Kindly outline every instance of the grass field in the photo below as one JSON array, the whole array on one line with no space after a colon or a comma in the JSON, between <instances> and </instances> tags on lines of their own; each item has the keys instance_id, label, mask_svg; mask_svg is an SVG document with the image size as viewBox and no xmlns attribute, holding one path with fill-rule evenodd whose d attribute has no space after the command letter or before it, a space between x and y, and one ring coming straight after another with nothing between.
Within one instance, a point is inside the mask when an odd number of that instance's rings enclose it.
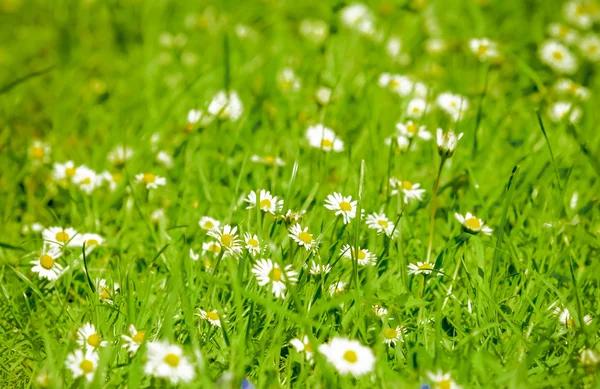
<instances>
[{"instance_id":1,"label":"grass field","mask_svg":"<svg viewBox=\"0 0 600 389\"><path fill-rule=\"evenodd\" d=\"M338 1L0 0L0 388L101 388L176 387L189 388L600 388L599 369L600 136L597 130L600 83L600 3L588 1L530 0L420 0L374 1L363 4Z\"/></svg>"}]
</instances>

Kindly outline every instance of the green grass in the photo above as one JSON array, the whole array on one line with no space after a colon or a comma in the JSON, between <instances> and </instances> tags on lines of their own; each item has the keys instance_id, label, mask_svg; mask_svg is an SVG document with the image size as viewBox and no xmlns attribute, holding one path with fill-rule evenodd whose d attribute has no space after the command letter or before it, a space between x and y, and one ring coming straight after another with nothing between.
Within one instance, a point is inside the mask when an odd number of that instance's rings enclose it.
<instances>
[{"instance_id":1,"label":"green grass","mask_svg":"<svg viewBox=\"0 0 600 389\"><path fill-rule=\"evenodd\" d=\"M181 344L196 370L196 379L183 387L218 387L222 375L231 372L236 389L245 377L258 388L317 388L350 387L419 388L430 371L443 370L464 387L537 388L600 387L596 366L585 365L579 357L582 349L598 350L600 247L598 96L600 85L597 65L582 59L572 79L590 89L590 100L578 104L585 114L575 126L549 119L546 108L557 98L551 86L558 77L538 59L537 48L547 37L546 25L562 19L562 1L432 0L422 9L413 1L368 2L385 37L398 35L413 61L401 66L386 55L385 46L344 27L338 14L346 3L323 1L156 1L0 0L0 381L2 388L36 387L36 378L46 371L52 387L169 387L170 383L144 374L145 346L132 358L120 345L130 323L146 331L147 337ZM432 190L440 162L435 141L415 140L408 152L396 152L384 143L405 118L408 101L377 85L380 73L406 74L428 84L431 99L445 90L467 96L471 107L457 124L435 107L419 122L434 134L437 127L464 133L455 153L443 166L435 209L431 259L443 276L408 275L408 264L426 260L431 224ZM256 259L244 252L239 260L201 255L200 261L191 261L188 250L201 251L202 243L211 240L197 223L203 215L257 234L267 251L261 256L300 272L297 283L288 287L286 299L275 299L267 288L260 287L250 269ZM23 226L36 222L99 234L107 240L83 259L81 250L68 249L58 262L68 268L55 283L40 279L29 264L43 245L40 233L22 233ZM315 348L336 335L357 340L372 349L377 359L373 374L357 378L340 375L318 352L312 365L288 343L306 333ZM284 220L246 207L243 200L251 190L265 189L285 200L284 210L307 210L301 223L322 241L313 257L289 238ZM109 344L100 350L100 364L93 383L73 378L64 361L76 348L76 330L90 321ZM88 195L72 184L63 185L52 179L52 163L69 161L100 171L121 172L123 179L113 192L105 186ZM238 91L245 110L239 121L214 121L205 128L185 132L188 109L205 109L217 91L227 88ZM308 146L305 130L317 122L333 129L346 145L342 153L328 153ZM323 205L333 191L352 196L367 213L346 225ZM497 64L482 63L467 50L467 40L484 35L500 43L503 60ZM398 196L388 197L390 175L418 183L427 191L423 201L411 201L406 208ZM297 27L304 18L320 19L330 24L329 38L320 46L300 37ZM376 234L363 223L368 214L382 211L398 224L396 240ZM447 53L433 56L423 49L429 17L438 20L440 37L450 43ZM464 233L453 213L473 212L495 230L491 236ZM376 266L365 268L340 257L343 244L367 248L378 256ZM276 74L285 67L292 67L303 83L297 94L280 90ZM98 277L121 285L112 304L100 301L93 285ZM135 154L121 169L110 165L106 155L120 143L129 146ZM134 177L142 171L166 177L168 185L148 192ZM408 328L404 340L392 348L383 343L383 330L398 325ZM44 165L29 155L36 138L51 145L51 161ZM224 313L221 329L194 315L197 308ZM188 37L183 48L164 48L159 41L164 32ZM251 162L252 154L280 156L287 164L278 168ZM329 275L313 276L302 266L312 260L333 266ZM569 308L574 324L567 327L552 314L553 303ZM314 93L321 85L333 89L332 101L324 107L316 103ZM156 161L156 152L165 150L175 161L170 170ZM237 23L253 27L254 35L241 39L234 30ZM328 287L339 281L348 282L344 292L331 296ZM390 312L383 320L373 313L372 305L385 306ZM188 15L198 15L196 27L185 27ZM216 272L203 266L205 258L219 264ZM152 213L164 208L165 218L153 222ZM592 317L591 325L581 325L587 314Z\"/></svg>"}]
</instances>

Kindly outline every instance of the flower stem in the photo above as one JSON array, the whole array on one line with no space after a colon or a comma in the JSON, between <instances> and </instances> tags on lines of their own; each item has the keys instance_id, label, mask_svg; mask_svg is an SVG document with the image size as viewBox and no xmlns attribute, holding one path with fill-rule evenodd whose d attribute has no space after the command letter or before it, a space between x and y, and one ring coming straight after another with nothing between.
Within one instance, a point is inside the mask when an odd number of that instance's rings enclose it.
<instances>
[{"instance_id":1,"label":"flower stem","mask_svg":"<svg viewBox=\"0 0 600 389\"><path fill-rule=\"evenodd\" d=\"M432 192L431 210L430 217L430 222L429 237L427 253L426 262L429 263L431 256L433 241L434 227L436 206L437 196L441 174L446 158L442 157L437 174L436 180L435 180Z\"/></svg>"}]
</instances>

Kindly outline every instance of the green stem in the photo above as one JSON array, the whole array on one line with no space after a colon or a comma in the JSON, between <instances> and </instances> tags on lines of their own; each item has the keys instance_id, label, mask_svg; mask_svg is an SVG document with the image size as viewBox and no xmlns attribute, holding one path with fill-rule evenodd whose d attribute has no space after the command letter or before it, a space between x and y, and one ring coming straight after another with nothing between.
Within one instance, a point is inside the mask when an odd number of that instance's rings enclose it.
<instances>
[{"instance_id":1,"label":"green stem","mask_svg":"<svg viewBox=\"0 0 600 389\"><path fill-rule=\"evenodd\" d=\"M432 192L431 210L430 217L430 222L429 237L427 253L426 262L429 263L431 256L433 241L434 227L437 196L441 174L446 158L442 157L437 174L436 180L435 180Z\"/></svg>"}]
</instances>

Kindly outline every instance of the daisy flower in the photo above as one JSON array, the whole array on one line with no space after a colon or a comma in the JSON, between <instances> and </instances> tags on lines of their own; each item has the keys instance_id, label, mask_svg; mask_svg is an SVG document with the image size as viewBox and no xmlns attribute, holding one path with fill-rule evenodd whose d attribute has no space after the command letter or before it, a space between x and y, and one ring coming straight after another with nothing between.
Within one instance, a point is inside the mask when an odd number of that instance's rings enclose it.
<instances>
[{"instance_id":1,"label":"daisy flower","mask_svg":"<svg viewBox=\"0 0 600 389\"><path fill-rule=\"evenodd\" d=\"M161 163L162 165L168 169L172 168L174 166L174 162L172 157L166 152L164 151L159 151L156 157L157 162Z\"/></svg>"},{"instance_id":2,"label":"daisy flower","mask_svg":"<svg viewBox=\"0 0 600 389\"><path fill-rule=\"evenodd\" d=\"M215 229L219 229L220 225L220 221L217 220L213 218L206 216L204 216L200 218L199 223L200 228L201 228L208 231Z\"/></svg>"},{"instance_id":3,"label":"daisy flower","mask_svg":"<svg viewBox=\"0 0 600 389\"><path fill-rule=\"evenodd\" d=\"M394 136L385 139L385 143L387 146L391 146L393 142L395 148L399 151L403 151L401 152L407 151L410 144L410 140L406 137L402 135L398 135L400 136Z\"/></svg>"},{"instance_id":4,"label":"daisy flower","mask_svg":"<svg viewBox=\"0 0 600 389\"><path fill-rule=\"evenodd\" d=\"M303 217L306 212L305 210L298 211L294 211L290 209L289 208L285 215L281 216L287 228L295 224L299 224L302 220Z\"/></svg>"},{"instance_id":5,"label":"daisy flower","mask_svg":"<svg viewBox=\"0 0 600 389\"><path fill-rule=\"evenodd\" d=\"M342 140L338 139L334 131L320 124L308 127L306 133L306 137L311 147L318 148L324 151L329 152L333 150L335 152L342 152L344 149L344 143Z\"/></svg>"},{"instance_id":6,"label":"daisy flower","mask_svg":"<svg viewBox=\"0 0 600 389\"><path fill-rule=\"evenodd\" d=\"M347 282L343 281L338 281L330 285L328 289L331 296L338 295L342 294L344 292L346 285L347 287Z\"/></svg>"},{"instance_id":7,"label":"daisy flower","mask_svg":"<svg viewBox=\"0 0 600 389\"><path fill-rule=\"evenodd\" d=\"M388 236L391 236L393 231L394 231L395 227L394 223L390 222L384 213L373 213L368 215L366 219L366 223L368 228L376 230L378 234L384 233Z\"/></svg>"},{"instance_id":8,"label":"daisy flower","mask_svg":"<svg viewBox=\"0 0 600 389\"><path fill-rule=\"evenodd\" d=\"M66 361L66 366L73 374L74 379L84 375L88 382L92 381L99 362L99 357L96 351L87 348L85 351L77 350L67 356Z\"/></svg>"},{"instance_id":9,"label":"daisy flower","mask_svg":"<svg viewBox=\"0 0 600 389\"><path fill-rule=\"evenodd\" d=\"M127 349L130 355L134 355L142 344L144 343L145 339L145 330L137 330L133 324L128 327L129 332L129 336L122 333L121 337L124 341L123 347Z\"/></svg>"},{"instance_id":10,"label":"daisy flower","mask_svg":"<svg viewBox=\"0 0 600 389\"><path fill-rule=\"evenodd\" d=\"M29 154L32 159L37 162L45 163L49 163L50 159L51 147L46 143L42 142L38 140L34 140L29 150Z\"/></svg>"},{"instance_id":11,"label":"daisy flower","mask_svg":"<svg viewBox=\"0 0 600 389\"><path fill-rule=\"evenodd\" d=\"M113 303L113 299L116 293L120 288L118 283L114 283L111 287L105 279L96 279L96 288L100 301L105 303L112 304Z\"/></svg>"},{"instance_id":12,"label":"daisy flower","mask_svg":"<svg viewBox=\"0 0 600 389\"><path fill-rule=\"evenodd\" d=\"M476 55L480 61L494 60L498 58L499 54L496 43L486 38L479 39L471 39L469 42L469 47L472 53Z\"/></svg>"},{"instance_id":13,"label":"daisy flower","mask_svg":"<svg viewBox=\"0 0 600 389\"><path fill-rule=\"evenodd\" d=\"M308 251L316 249L317 245L317 241L314 240L312 235L308 231L308 227L302 228L300 224L295 224L290 228L289 233L290 231L289 237L296 241L299 245L304 247Z\"/></svg>"},{"instance_id":14,"label":"daisy flower","mask_svg":"<svg viewBox=\"0 0 600 389\"><path fill-rule=\"evenodd\" d=\"M600 37L596 34L589 34L584 37L579 41L578 46L580 51L583 56L590 61L595 62L600 61Z\"/></svg>"},{"instance_id":15,"label":"daisy flower","mask_svg":"<svg viewBox=\"0 0 600 389\"><path fill-rule=\"evenodd\" d=\"M558 73L573 74L577 70L578 64L577 59L569 50L565 45L553 40L546 40L541 46L539 50L539 55L542 62Z\"/></svg>"},{"instance_id":16,"label":"daisy flower","mask_svg":"<svg viewBox=\"0 0 600 389\"><path fill-rule=\"evenodd\" d=\"M328 344L323 344L318 347L318 351L332 364L340 374L347 375L352 375L357 377L373 371L376 359L371 349L362 345L359 341L346 339L338 337L334 337Z\"/></svg>"},{"instance_id":17,"label":"daisy flower","mask_svg":"<svg viewBox=\"0 0 600 389\"><path fill-rule=\"evenodd\" d=\"M260 245L258 237L256 234L252 235L251 233L245 233L244 236L244 241L246 245L245 246L246 248L252 256L258 255L260 252Z\"/></svg>"},{"instance_id":18,"label":"daisy flower","mask_svg":"<svg viewBox=\"0 0 600 389\"><path fill-rule=\"evenodd\" d=\"M328 264L321 265L312 260L311 263L309 271L311 275L328 274L331 270L331 266L332 265ZM307 264L302 265L305 269L309 267Z\"/></svg>"},{"instance_id":19,"label":"daisy flower","mask_svg":"<svg viewBox=\"0 0 600 389\"><path fill-rule=\"evenodd\" d=\"M75 176L77 168L73 161L68 161L64 163L54 163L52 175L54 179L58 181L63 180L71 180Z\"/></svg>"},{"instance_id":20,"label":"daisy flower","mask_svg":"<svg viewBox=\"0 0 600 389\"><path fill-rule=\"evenodd\" d=\"M274 157L269 155L263 157L256 155L252 155L250 159L252 162L259 163L272 166L285 166L285 161L278 157Z\"/></svg>"},{"instance_id":21,"label":"daisy flower","mask_svg":"<svg viewBox=\"0 0 600 389\"><path fill-rule=\"evenodd\" d=\"M436 373L430 372L427 373L428 378L434 383L434 388L445 389L461 389L461 387L452 380L450 373L444 373L440 371Z\"/></svg>"},{"instance_id":22,"label":"daisy flower","mask_svg":"<svg viewBox=\"0 0 600 389\"><path fill-rule=\"evenodd\" d=\"M71 228L54 227L50 227L42 230L42 238L47 244L56 245L63 248L65 244L71 246L74 244L72 242L78 233L75 229Z\"/></svg>"},{"instance_id":23,"label":"daisy flower","mask_svg":"<svg viewBox=\"0 0 600 389\"><path fill-rule=\"evenodd\" d=\"M584 101L589 99L590 94L589 89L578 84L569 79L565 78L561 78L556 81L553 85L553 89L557 94L570 96Z\"/></svg>"},{"instance_id":24,"label":"daisy flower","mask_svg":"<svg viewBox=\"0 0 600 389\"><path fill-rule=\"evenodd\" d=\"M259 194L258 201L259 207L263 212L267 212L273 214L277 212L281 211L284 201L276 196L272 196L270 192L265 190L261 189ZM255 191L251 191L247 197L244 201L249 203L247 209L251 209L255 207L257 202L257 195Z\"/></svg>"},{"instance_id":25,"label":"daisy flower","mask_svg":"<svg viewBox=\"0 0 600 389\"><path fill-rule=\"evenodd\" d=\"M362 249L359 247L357 256L355 252L354 248L347 244L342 247L343 257L347 259L352 260L354 256L360 266L370 266L375 265L377 258L375 254L370 252L368 249Z\"/></svg>"},{"instance_id":26,"label":"daisy flower","mask_svg":"<svg viewBox=\"0 0 600 389\"><path fill-rule=\"evenodd\" d=\"M201 110L190 109L187 115L187 121L188 123L186 129L189 132L193 131L196 128L204 128L208 126L214 119L214 117Z\"/></svg>"},{"instance_id":27,"label":"daisy flower","mask_svg":"<svg viewBox=\"0 0 600 389\"><path fill-rule=\"evenodd\" d=\"M417 264L412 264L412 263L408 265L409 269L408 272L409 276L410 274L414 275L421 274L427 275L431 274L434 270L434 266L436 266L432 263L424 262L417 262ZM440 268L435 274L439 276L443 275L442 274Z\"/></svg>"},{"instance_id":28,"label":"daisy flower","mask_svg":"<svg viewBox=\"0 0 600 389\"><path fill-rule=\"evenodd\" d=\"M277 75L277 84L281 91L286 92L296 92L300 90L301 84L300 79L291 68L287 67L280 71Z\"/></svg>"},{"instance_id":29,"label":"daisy flower","mask_svg":"<svg viewBox=\"0 0 600 389\"><path fill-rule=\"evenodd\" d=\"M42 232L44 228L42 224L35 222L37 223L33 223L30 225L24 224L21 231L22 234L29 234L38 233Z\"/></svg>"},{"instance_id":30,"label":"daisy flower","mask_svg":"<svg viewBox=\"0 0 600 389\"><path fill-rule=\"evenodd\" d=\"M202 244L202 252L205 253L209 252L216 255L220 254L221 250L221 246L218 242L210 241L211 242L206 242Z\"/></svg>"},{"instance_id":31,"label":"daisy flower","mask_svg":"<svg viewBox=\"0 0 600 389\"><path fill-rule=\"evenodd\" d=\"M290 340L290 344L295 348L297 352L305 354L305 358L310 361L312 361L314 352L313 348L309 342L308 336L305 336L301 338L297 338Z\"/></svg>"},{"instance_id":32,"label":"daisy flower","mask_svg":"<svg viewBox=\"0 0 600 389\"><path fill-rule=\"evenodd\" d=\"M135 177L138 182L144 184L146 187L146 189L155 189L161 186L166 186L166 178L150 173L138 173Z\"/></svg>"},{"instance_id":33,"label":"daisy flower","mask_svg":"<svg viewBox=\"0 0 600 389\"><path fill-rule=\"evenodd\" d=\"M585 366L593 366L597 365L600 361L600 355L597 350L589 349L584 349L579 352L580 360L581 364Z\"/></svg>"},{"instance_id":34,"label":"daisy flower","mask_svg":"<svg viewBox=\"0 0 600 389\"><path fill-rule=\"evenodd\" d=\"M594 22L594 6L586 2L576 0L565 3L563 10L564 19L576 27L581 29L586 30L591 28Z\"/></svg>"},{"instance_id":35,"label":"daisy flower","mask_svg":"<svg viewBox=\"0 0 600 389\"><path fill-rule=\"evenodd\" d=\"M385 317L388 313L388 309L382 306L378 305L373 305L372 308L373 312L379 317L381 318Z\"/></svg>"},{"instance_id":36,"label":"daisy flower","mask_svg":"<svg viewBox=\"0 0 600 389\"><path fill-rule=\"evenodd\" d=\"M436 102L439 108L451 117L454 121L458 121L460 118L469 107L469 104L466 98L460 95L447 92L442 93L437 97Z\"/></svg>"},{"instance_id":37,"label":"daisy flower","mask_svg":"<svg viewBox=\"0 0 600 389\"><path fill-rule=\"evenodd\" d=\"M152 376L169 380L174 385L182 382L186 383L192 381L195 376L195 372L193 366L184 355L182 348L178 345L169 343L165 341L155 341L147 343L147 361L144 368L145 373Z\"/></svg>"},{"instance_id":38,"label":"daisy flower","mask_svg":"<svg viewBox=\"0 0 600 389\"><path fill-rule=\"evenodd\" d=\"M270 285L272 293L274 294L276 298L285 298L286 282L292 283L296 283L298 273L292 269L292 265L288 265L283 269L276 263L269 259L261 259L254 264L252 271L255 275L260 286Z\"/></svg>"},{"instance_id":39,"label":"daisy flower","mask_svg":"<svg viewBox=\"0 0 600 389\"><path fill-rule=\"evenodd\" d=\"M325 202L325 208L335 211L335 216L341 215L343 218L344 224L348 224L356 215L356 211L357 201L352 201L352 196L347 196L345 197L339 193L335 192L328 196Z\"/></svg>"},{"instance_id":40,"label":"daisy flower","mask_svg":"<svg viewBox=\"0 0 600 389\"><path fill-rule=\"evenodd\" d=\"M361 34L377 41L380 39L381 33L376 29L374 16L370 9L365 4L356 3L344 7L341 12L341 17L342 23L351 29Z\"/></svg>"},{"instance_id":41,"label":"daisy flower","mask_svg":"<svg viewBox=\"0 0 600 389\"><path fill-rule=\"evenodd\" d=\"M62 251L59 246L46 244L41 251L37 259L30 262L33 266L31 270L39 275L40 278L44 278L50 281L56 280L59 276L63 269L63 267L55 261L62 255Z\"/></svg>"},{"instance_id":42,"label":"daisy flower","mask_svg":"<svg viewBox=\"0 0 600 389\"><path fill-rule=\"evenodd\" d=\"M564 101L558 101L549 106L547 112L552 121L557 122L563 121L568 118L570 123L576 123L580 120L582 113L581 109L570 102Z\"/></svg>"},{"instance_id":43,"label":"daisy flower","mask_svg":"<svg viewBox=\"0 0 600 389\"><path fill-rule=\"evenodd\" d=\"M417 126L413 121L409 121L405 123L407 124L401 123L397 123L396 128L402 135L408 138L418 137L424 140L429 140L432 136L430 132L426 131L425 126Z\"/></svg>"},{"instance_id":44,"label":"daisy flower","mask_svg":"<svg viewBox=\"0 0 600 389\"><path fill-rule=\"evenodd\" d=\"M243 105L237 91L229 91L229 95L224 91L219 91L210 103L207 110L212 115L221 120L229 120L236 121L243 115Z\"/></svg>"},{"instance_id":45,"label":"daisy flower","mask_svg":"<svg viewBox=\"0 0 600 389\"><path fill-rule=\"evenodd\" d=\"M191 260L197 261L199 258L199 254L194 251L193 248L190 248L189 252L189 256Z\"/></svg>"},{"instance_id":46,"label":"daisy flower","mask_svg":"<svg viewBox=\"0 0 600 389\"><path fill-rule=\"evenodd\" d=\"M482 220L476 217L472 213L467 212L464 216L458 213L454 213L456 218L462 225L465 230L470 233L475 234L482 232L487 235L491 235L493 230L488 226L486 226Z\"/></svg>"},{"instance_id":47,"label":"daisy flower","mask_svg":"<svg viewBox=\"0 0 600 389\"><path fill-rule=\"evenodd\" d=\"M378 81L378 85L383 88L386 88L400 96L403 97L409 96L413 91L415 87L414 83L409 77L401 75L385 73L382 73L379 77Z\"/></svg>"},{"instance_id":48,"label":"daisy flower","mask_svg":"<svg viewBox=\"0 0 600 389\"><path fill-rule=\"evenodd\" d=\"M439 155L443 158L449 158L454 154L458 141L463 137L463 133L456 135L453 130L449 130L448 132L444 132L441 128L438 128L436 134L436 141Z\"/></svg>"},{"instance_id":49,"label":"daisy flower","mask_svg":"<svg viewBox=\"0 0 600 389\"><path fill-rule=\"evenodd\" d=\"M427 103L424 99L420 98L415 98L410 100L407 107L406 115L411 118L418 119L422 117L425 113L427 109Z\"/></svg>"},{"instance_id":50,"label":"daisy flower","mask_svg":"<svg viewBox=\"0 0 600 389\"><path fill-rule=\"evenodd\" d=\"M577 323L566 307L560 306L556 306L552 312L557 318L559 322L562 326L572 328L576 328ZM592 322L592 319L590 315L585 315L583 319L585 324L589 326Z\"/></svg>"},{"instance_id":51,"label":"daisy flower","mask_svg":"<svg viewBox=\"0 0 600 389\"><path fill-rule=\"evenodd\" d=\"M201 319L206 320L211 324L218 327L221 327L220 317L217 311L217 310L208 311L204 311L204 310L198 308L198 313L195 314L201 318Z\"/></svg>"},{"instance_id":52,"label":"daisy flower","mask_svg":"<svg viewBox=\"0 0 600 389\"><path fill-rule=\"evenodd\" d=\"M386 328L383 332L384 343L391 346L395 346L398 341L402 342L404 341L403 336L407 331L407 329L401 326L397 326L394 328Z\"/></svg>"},{"instance_id":53,"label":"daisy flower","mask_svg":"<svg viewBox=\"0 0 600 389\"><path fill-rule=\"evenodd\" d=\"M331 100L332 95L332 91L330 88L324 87L320 87L316 90L315 94L315 98L318 104L322 105L323 106L328 105Z\"/></svg>"},{"instance_id":54,"label":"daisy flower","mask_svg":"<svg viewBox=\"0 0 600 389\"><path fill-rule=\"evenodd\" d=\"M448 49L448 45L446 41L444 39L438 38L431 38L426 40L425 39L424 45L425 51L430 54L435 55L440 55L444 53Z\"/></svg>"},{"instance_id":55,"label":"daisy flower","mask_svg":"<svg viewBox=\"0 0 600 389\"><path fill-rule=\"evenodd\" d=\"M325 21L312 19L305 19L300 22L299 29L300 34L306 39L318 45L323 43L326 40L329 33L329 25Z\"/></svg>"},{"instance_id":56,"label":"daisy flower","mask_svg":"<svg viewBox=\"0 0 600 389\"><path fill-rule=\"evenodd\" d=\"M124 166L127 161L132 157L134 153L132 149L126 146L122 145L117 145L112 151L108 153L107 157L108 161L116 167L120 167Z\"/></svg>"},{"instance_id":57,"label":"daisy flower","mask_svg":"<svg viewBox=\"0 0 600 389\"><path fill-rule=\"evenodd\" d=\"M90 323L85 323L77 332L78 338L77 343L81 346L87 349L89 347L96 349L97 348L106 346L107 342L102 340L99 334L97 333L94 325Z\"/></svg>"},{"instance_id":58,"label":"daisy flower","mask_svg":"<svg viewBox=\"0 0 600 389\"><path fill-rule=\"evenodd\" d=\"M241 253L241 241L237 233L237 226L224 225L221 229L214 229L208 232L208 235L216 239L220 245L219 252L221 248L234 257L238 257Z\"/></svg>"},{"instance_id":59,"label":"daisy flower","mask_svg":"<svg viewBox=\"0 0 600 389\"><path fill-rule=\"evenodd\" d=\"M84 193L89 194L93 192L96 187L100 186L102 182L102 178L96 172L84 165L77 168L75 176L72 177L72 182L77 185Z\"/></svg>"},{"instance_id":60,"label":"daisy flower","mask_svg":"<svg viewBox=\"0 0 600 389\"><path fill-rule=\"evenodd\" d=\"M420 184L416 183L412 183L409 181L404 180L404 181L399 180L393 177L389 181L390 185L392 189L390 193L391 195L395 195L402 191L403 194L404 202L407 203L411 200L415 200L422 201L425 190L420 188Z\"/></svg>"},{"instance_id":61,"label":"daisy flower","mask_svg":"<svg viewBox=\"0 0 600 389\"><path fill-rule=\"evenodd\" d=\"M576 30L569 27L563 24L557 23L551 23L548 27L548 31L549 35L553 38L558 39L568 44L573 44L578 40L579 36Z\"/></svg>"}]
</instances>

